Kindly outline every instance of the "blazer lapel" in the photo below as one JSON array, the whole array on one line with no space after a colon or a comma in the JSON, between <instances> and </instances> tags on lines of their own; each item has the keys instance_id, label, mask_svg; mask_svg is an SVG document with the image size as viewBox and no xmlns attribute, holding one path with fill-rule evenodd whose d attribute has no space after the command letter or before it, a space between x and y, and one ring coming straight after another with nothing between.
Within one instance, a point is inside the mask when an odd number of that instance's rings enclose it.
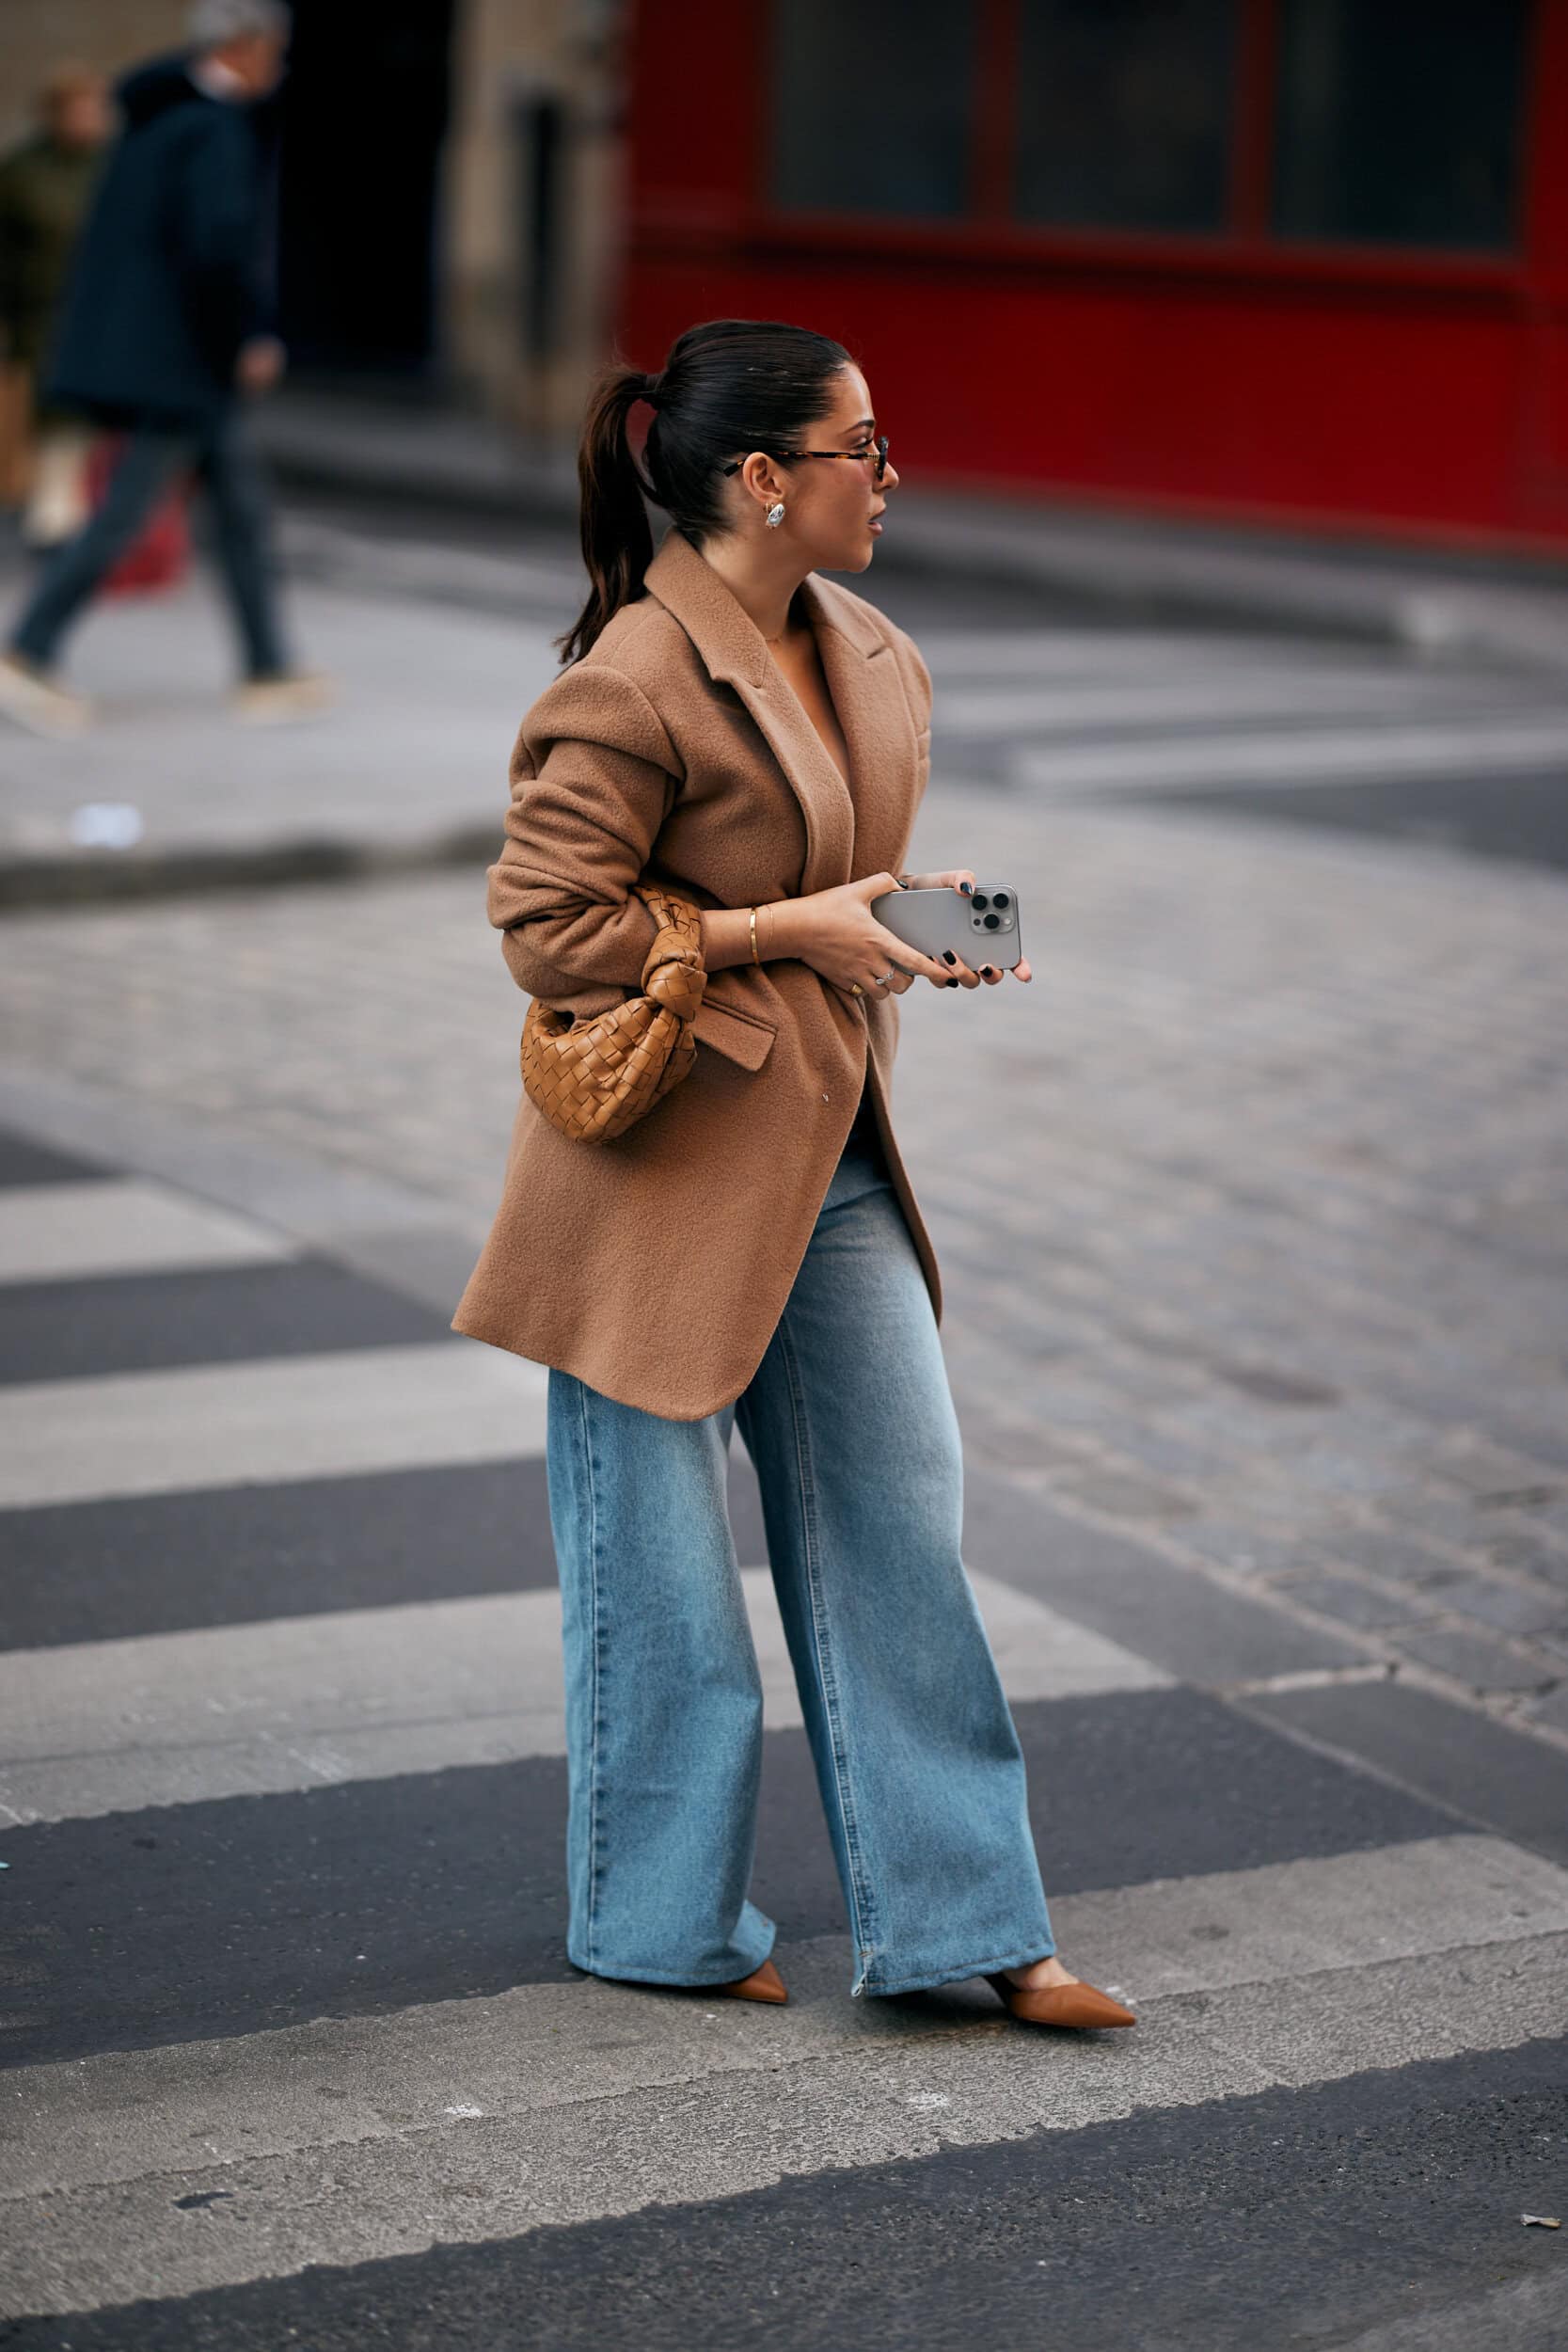
<instances>
[{"instance_id":1,"label":"blazer lapel","mask_svg":"<svg viewBox=\"0 0 1568 2352\"><path fill-rule=\"evenodd\" d=\"M800 886L803 895L848 882L858 862L864 869L864 842L857 837L857 809L872 802L911 725L900 688L879 637L848 603L832 612L829 592L811 575L802 591L848 751L856 790L853 798L795 693L774 665L761 634L724 582L679 529L671 528L646 573L646 587L685 628L713 678L732 685L777 759L801 808L808 842ZM912 736L908 765L913 769Z\"/></svg>"},{"instance_id":2,"label":"blazer lapel","mask_svg":"<svg viewBox=\"0 0 1568 2352\"><path fill-rule=\"evenodd\" d=\"M914 727L893 650L856 597L813 574L802 584L802 596L813 625L828 687L844 733L849 761L853 828L853 871L860 875L897 866L905 855L914 809L919 755Z\"/></svg>"}]
</instances>

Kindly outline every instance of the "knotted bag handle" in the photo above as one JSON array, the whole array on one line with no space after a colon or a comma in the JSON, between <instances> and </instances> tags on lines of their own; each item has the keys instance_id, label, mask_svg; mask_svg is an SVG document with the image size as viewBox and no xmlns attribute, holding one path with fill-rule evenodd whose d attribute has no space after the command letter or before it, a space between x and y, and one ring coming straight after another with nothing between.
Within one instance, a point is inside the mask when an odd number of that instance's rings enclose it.
<instances>
[{"instance_id":1,"label":"knotted bag handle","mask_svg":"<svg viewBox=\"0 0 1568 2352\"><path fill-rule=\"evenodd\" d=\"M587 1020L575 1021L534 999L525 1020L519 1057L525 1093L558 1130L572 1139L599 1144L620 1136L689 1073L696 1057L692 1026L705 989L700 909L657 884L639 882L633 888L653 917L657 929L641 970L642 993Z\"/></svg>"}]
</instances>

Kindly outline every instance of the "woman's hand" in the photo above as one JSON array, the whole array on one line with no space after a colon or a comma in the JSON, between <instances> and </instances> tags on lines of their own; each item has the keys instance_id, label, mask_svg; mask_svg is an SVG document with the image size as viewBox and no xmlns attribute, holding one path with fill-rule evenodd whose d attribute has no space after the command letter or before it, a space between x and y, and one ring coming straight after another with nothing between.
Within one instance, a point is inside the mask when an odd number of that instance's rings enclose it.
<instances>
[{"instance_id":1,"label":"woman's hand","mask_svg":"<svg viewBox=\"0 0 1568 2352\"><path fill-rule=\"evenodd\" d=\"M237 386L244 392L254 396L270 390L281 377L286 362L285 346L276 336L264 335L252 338L242 345L236 357L234 373Z\"/></svg>"},{"instance_id":2,"label":"woman's hand","mask_svg":"<svg viewBox=\"0 0 1568 2352\"><path fill-rule=\"evenodd\" d=\"M984 964L976 969L958 959L949 969L952 976L957 977L960 985L972 988L980 984L995 986L1004 978L1008 968L1019 981L1027 982L1032 978L1031 967L1023 959L1011 968ZM967 898L976 885L973 869L963 868L923 874L907 874L901 878L906 887L914 888L950 887Z\"/></svg>"},{"instance_id":3,"label":"woman's hand","mask_svg":"<svg viewBox=\"0 0 1568 2352\"><path fill-rule=\"evenodd\" d=\"M870 901L897 888L897 877L883 871L847 884L773 906L769 913L785 919L769 938L769 951L798 957L839 988L852 993L857 982L863 994L904 993L916 977L927 977L935 986L944 986L961 968L925 955L884 928L870 913Z\"/></svg>"}]
</instances>

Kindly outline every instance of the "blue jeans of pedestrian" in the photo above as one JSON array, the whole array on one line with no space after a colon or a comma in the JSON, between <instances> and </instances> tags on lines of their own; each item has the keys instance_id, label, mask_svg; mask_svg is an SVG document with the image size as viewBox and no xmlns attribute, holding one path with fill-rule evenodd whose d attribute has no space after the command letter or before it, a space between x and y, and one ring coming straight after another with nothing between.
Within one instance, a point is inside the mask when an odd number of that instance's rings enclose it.
<instances>
[{"instance_id":1,"label":"blue jeans of pedestrian","mask_svg":"<svg viewBox=\"0 0 1568 2352\"><path fill-rule=\"evenodd\" d=\"M209 499L216 551L249 678L281 675L291 667L279 621L270 544L270 517L265 478L240 409L230 406L211 423L185 426L145 419L131 431L112 472L103 502L81 529L45 562L10 641L12 650L43 669L52 666L64 633L123 552L134 543L177 470L193 468Z\"/></svg>"},{"instance_id":2,"label":"blue jeans of pedestrian","mask_svg":"<svg viewBox=\"0 0 1568 2352\"><path fill-rule=\"evenodd\" d=\"M853 1995L901 1994L1043 1958L1055 1948L1027 1812L1024 1758L960 1552L963 1462L933 1308L864 1101L759 1371L736 1403L701 1421L679 1422L612 1400L555 1368L548 1379L547 1465L551 1520L562 1592L568 1777L568 1959L587 1973L659 1983L721 1983L751 1974L772 1951L776 1924L750 1899L762 1752L763 1693L726 1506L726 1457L736 1421L758 1476L775 1589L854 1945Z\"/></svg>"}]
</instances>

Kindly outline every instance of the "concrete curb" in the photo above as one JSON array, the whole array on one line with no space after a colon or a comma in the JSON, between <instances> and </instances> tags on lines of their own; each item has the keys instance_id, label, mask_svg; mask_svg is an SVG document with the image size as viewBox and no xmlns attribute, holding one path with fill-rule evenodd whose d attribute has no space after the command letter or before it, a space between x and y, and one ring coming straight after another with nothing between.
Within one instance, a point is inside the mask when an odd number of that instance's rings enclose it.
<instances>
[{"instance_id":1,"label":"concrete curb","mask_svg":"<svg viewBox=\"0 0 1568 2352\"><path fill-rule=\"evenodd\" d=\"M140 850L85 850L79 852L13 857L0 864L0 914L20 910L107 904L305 883L367 881L450 867L484 867L496 859L503 834L499 814L494 823L431 832L368 845L361 838L301 837L232 849L188 847Z\"/></svg>"}]
</instances>

